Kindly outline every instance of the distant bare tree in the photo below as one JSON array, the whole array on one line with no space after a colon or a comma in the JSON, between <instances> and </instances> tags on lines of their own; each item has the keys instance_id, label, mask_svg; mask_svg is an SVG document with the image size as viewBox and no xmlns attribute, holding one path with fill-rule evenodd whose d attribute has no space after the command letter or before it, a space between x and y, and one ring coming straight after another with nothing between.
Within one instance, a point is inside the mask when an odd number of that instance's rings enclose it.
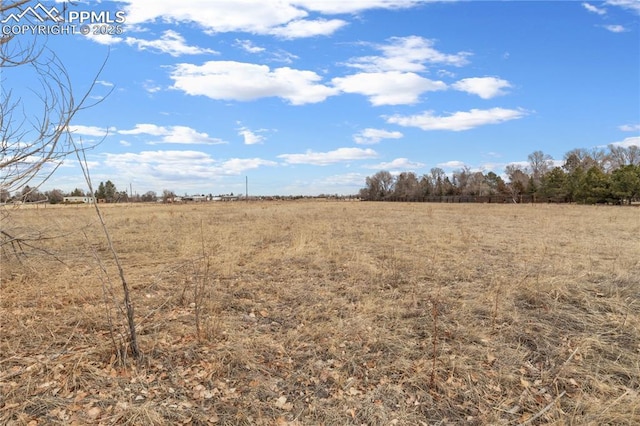
<instances>
[{"instance_id":1,"label":"distant bare tree","mask_svg":"<svg viewBox=\"0 0 640 426\"><path fill-rule=\"evenodd\" d=\"M467 187L468 193L472 195L483 196L489 195L491 192L491 188L487 182L486 178L482 172L478 171L473 173L469 178Z\"/></svg>"},{"instance_id":2,"label":"distant bare tree","mask_svg":"<svg viewBox=\"0 0 640 426\"><path fill-rule=\"evenodd\" d=\"M552 169L554 164L553 159L550 155L546 154L541 151L536 151L528 155L529 166L531 171L531 177L536 185L539 185L543 177Z\"/></svg>"},{"instance_id":3,"label":"distant bare tree","mask_svg":"<svg viewBox=\"0 0 640 426\"><path fill-rule=\"evenodd\" d=\"M469 187L468 189L470 178L472 173L469 167L465 165L462 169L458 170L453 173L453 183L456 187L458 193L466 195L469 193Z\"/></svg>"},{"instance_id":4,"label":"distant bare tree","mask_svg":"<svg viewBox=\"0 0 640 426\"><path fill-rule=\"evenodd\" d=\"M419 198L420 194L420 188L418 178L414 172L402 172L397 176L394 189L394 195L397 199L402 200L409 201L413 201Z\"/></svg>"},{"instance_id":5,"label":"distant bare tree","mask_svg":"<svg viewBox=\"0 0 640 426\"><path fill-rule=\"evenodd\" d=\"M508 188L514 202L519 202L521 195L527 190L529 181L529 176L521 167L516 164L511 164L505 167L505 172L509 179L509 183Z\"/></svg>"},{"instance_id":6,"label":"distant bare tree","mask_svg":"<svg viewBox=\"0 0 640 426\"><path fill-rule=\"evenodd\" d=\"M157 194L153 191L148 191L140 197L140 200L143 202L153 202L157 201Z\"/></svg>"},{"instance_id":7,"label":"distant bare tree","mask_svg":"<svg viewBox=\"0 0 640 426\"><path fill-rule=\"evenodd\" d=\"M364 199L375 201L383 200L393 193L395 186L395 180L389 171L380 171L372 176L366 178L366 187L361 190L360 196Z\"/></svg>"},{"instance_id":8,"label":"distant bare tree","mask_svg":"<svg viewBox=\"0 0 640 426\"><path fill-rule=\"evenodd\" d=\"M446 177L446 173L443 169L438 167L433 167L435 168L431 168L430 173L431 184L433 188L434 195L442 196L445 192L444 183Z\"/></svg>"},{"instance_id":9,"label":"distant bare tree","mask_svg":"<svg viewBox=\"0 0 640 426\"><path fill-rule=\"evenodd\" d=\"M598 149L590 150L582 148L574 149L568 152L564 156L564 163L563 168L569 173L573 173L577 168L581 168L584 171L588 170L593 167L597 167L604 170L607 159L607 154L603 151Z\"/></svg>"},{"instance_id":10,"label":"distant bare tree","mask_svg":"<svg viewBox=\"0 0 640 426\"><path fill-rule=\"evenodd\" d=\"M164 191L163 189L162 199L164 203L169 203L173 202L176 196L174 192L170 190L165 189Z\"/></svg>"},{"instance_id":11,"label":"distant bare tree","mask_svg":"<svg viewBox=\"0 0 640 426\"><path fill-rule=\"evenodd\" d=\"M628 165L640 165L640 146L631 146L627 147L615 145L609 145L608 147L609 151L608 156L611 169L615 170L616 169Z\"/></svg>"}]
</instances>

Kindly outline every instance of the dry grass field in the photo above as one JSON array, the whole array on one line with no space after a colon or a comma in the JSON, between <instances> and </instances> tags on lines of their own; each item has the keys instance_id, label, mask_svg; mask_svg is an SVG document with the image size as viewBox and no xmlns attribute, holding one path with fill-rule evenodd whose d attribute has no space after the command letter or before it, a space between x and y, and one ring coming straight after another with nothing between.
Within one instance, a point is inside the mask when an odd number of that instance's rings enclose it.
<instances>
[{"instance_id":1,"label":"dry grass field","mask_svg":"<svg viewBox=\"0 0 640 426\"><path fill-rule=\"evenodd\" d=\"M102 209L132 292L143 360L136 362L118 352L126 329L121 309L122 287L94 211L86 205L13 209L5 224L21 237L58 236L33 246L3 246L0 292L0 425L166 424L319 425L539 425L640 425L640 208L557 205L476 205L333 202L308 201L166 205L107 205Z\"/></svg>"}]
</instances>

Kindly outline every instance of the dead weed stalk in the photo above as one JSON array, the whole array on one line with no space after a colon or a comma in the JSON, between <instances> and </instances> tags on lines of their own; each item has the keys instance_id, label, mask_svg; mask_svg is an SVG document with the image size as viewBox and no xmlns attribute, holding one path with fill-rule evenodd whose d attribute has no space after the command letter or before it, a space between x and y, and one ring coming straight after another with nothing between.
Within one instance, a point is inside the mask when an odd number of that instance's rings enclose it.
<instances>
[{"instance_id":1,"label":"dead weed stalk","mask_svg":"<svg viewBox=\"0 0 640 426\"><path fill-rule=\"evenodd\" d=\"M124 297L123 300L126 313L128 328L128 335L129 349L133 358L138 361L142 355L139 348L137 339L136 324L134 314L134 307L131 299L129 286L124 273L124 269L114 245L109 231L101 211L98 205L98 202L94 202L93 205L99 220L100 226L104 233L108 245L109 251L117 268L120 281L122 285ZM86 154L84 149L78 149L74 140L70 132L70 140L74 147L82 172L91 194L95 193L94 192L87 161ZM102 270L106 273L106 268Z\"/></svg>"}]
</instances>

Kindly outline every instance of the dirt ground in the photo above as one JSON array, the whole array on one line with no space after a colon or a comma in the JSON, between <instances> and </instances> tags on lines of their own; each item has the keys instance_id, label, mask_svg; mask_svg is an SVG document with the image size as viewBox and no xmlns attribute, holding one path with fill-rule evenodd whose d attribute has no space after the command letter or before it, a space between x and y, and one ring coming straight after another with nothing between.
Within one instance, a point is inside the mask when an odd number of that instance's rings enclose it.
<instances>
[{"instance_id":1,"label":"dirt ground","mask_svg":"<svg viewBox=\"0 0 640 426\"><path fill-rule=\"evenodd\" d=\"M91 206L2 207L2 228L15 239L2 245L0 279L0 423L10 425L164 425L187 424L198 425L521 425L639 425L640 417L640 209L631 207L556 205L429 204L299 201L168 205L103 205L103 214L131 292L142 359L134 360L129 351L122 283L95 212Z\"/></svg>"}]
</instances>

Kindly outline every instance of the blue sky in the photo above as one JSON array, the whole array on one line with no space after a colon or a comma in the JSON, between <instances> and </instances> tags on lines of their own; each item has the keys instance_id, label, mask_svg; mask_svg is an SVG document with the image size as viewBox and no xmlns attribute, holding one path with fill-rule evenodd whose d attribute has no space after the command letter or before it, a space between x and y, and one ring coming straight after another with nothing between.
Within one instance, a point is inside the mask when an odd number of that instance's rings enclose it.
<instances>
[{"instance_id":1,"label":"blue sky","mask_svg":"<svg viewBox=\"0 0 640 426\"><path fill-rule=\"evenodd\" d=\"M526 161L529 153L540 149L559 161L569 149L605 147L610 144L640 145L640 4L637 0L581 1L454 1L438 2L397 0L183 0L119 0L76 4L71 9L126 14L122 35L49 35L48 45L66 65L78 94L86 87L108 55L106 66L92 94L95 100L112 91L101 103L76 115L73 132L87 144L103 141L87 154L94 183L110 179L120 188L138 192L172 190L178 194L243 192L247 176L251 194L356 194L367 176L380 170L426 172L437 166L449 173L462 167L501 174L507 164ZM76 159L69 157L43 188L86 188ZM29 86L28 76L5 75L3 84ZM61 8L61 3L40 3Z\"/></svg>"}]
</instances>

